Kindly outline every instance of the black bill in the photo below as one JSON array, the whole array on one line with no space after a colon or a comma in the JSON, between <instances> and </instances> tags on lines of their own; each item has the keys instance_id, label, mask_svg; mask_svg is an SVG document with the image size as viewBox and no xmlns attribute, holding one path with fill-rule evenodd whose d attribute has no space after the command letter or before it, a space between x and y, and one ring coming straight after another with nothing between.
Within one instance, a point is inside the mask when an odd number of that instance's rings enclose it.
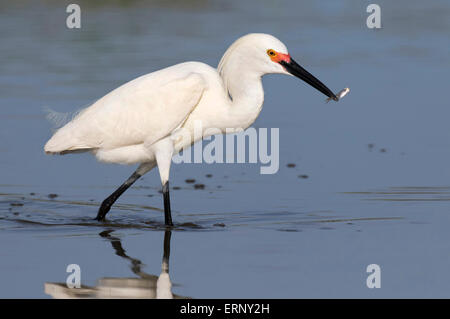
<instances>
[{"instance_id":1,"label":"black bill","mask_svg":"<svg viewBox=\"0 0 450 319\"><path fill-rule=\"evenodd\" d=\"M281 61L280 64L290 73L306 82L333 100L337 101L338 99L333 92L320 81L315 77L303 68L291 58L290 62Z\"/></svg>"}]
</instances>

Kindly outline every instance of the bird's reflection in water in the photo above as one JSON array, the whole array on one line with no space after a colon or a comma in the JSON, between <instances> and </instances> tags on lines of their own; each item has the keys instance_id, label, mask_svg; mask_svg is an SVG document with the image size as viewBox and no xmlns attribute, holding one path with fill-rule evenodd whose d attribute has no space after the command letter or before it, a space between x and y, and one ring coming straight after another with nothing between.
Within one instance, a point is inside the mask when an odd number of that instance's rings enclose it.
<instances>
[{"instance_id":1,"label":"bird's reflection in water","mask_svg":"<svg viewBox=\"0 0 450 319\"><path fill-rule=\"evenodd\" d=\"M172 286L169 274L169 264L171 233L170 229L165 231L164 240L164 250L162 264L162 270L159 276L148 274L141 270L142 262L138 259L128 256L122 245L120 238L111 235L114 230L107 230L100 233L100 236L109 240L114 250L116 255L128 260L131 262L131 271L139 277L137 278L102 278L98 280L98 284L94 287L84 286L80 288L68 288L65 283L45 283L45 293L57 299L64 298L140 298L161 299L184 298L173 294L171 290Z\"/></svg>"}]
</instances>

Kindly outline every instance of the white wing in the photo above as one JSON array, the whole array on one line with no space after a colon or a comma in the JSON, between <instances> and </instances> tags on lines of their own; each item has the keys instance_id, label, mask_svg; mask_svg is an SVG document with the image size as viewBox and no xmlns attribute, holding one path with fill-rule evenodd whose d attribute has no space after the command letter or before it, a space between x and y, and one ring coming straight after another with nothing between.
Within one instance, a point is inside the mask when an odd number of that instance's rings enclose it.
<instances>
[{"instance_id":1,"label":"white wing","mask_svg":"<svg viewBox=\"0 0 450 319\"><path fill-rule=\"evenodd\" d=\"M144 143L152 144L162 138L171 134L177 127L181 125L199 102L203 93L207 88L206 79L199 73L195 72L195 61L176 65L165 69L142 76L125 84L106 95L89 107L85 109L74 119L56 132L45 146L45 151L49 153L61 153L94 149L113 149L119 147Z\"/></svg>"}]
</instances>

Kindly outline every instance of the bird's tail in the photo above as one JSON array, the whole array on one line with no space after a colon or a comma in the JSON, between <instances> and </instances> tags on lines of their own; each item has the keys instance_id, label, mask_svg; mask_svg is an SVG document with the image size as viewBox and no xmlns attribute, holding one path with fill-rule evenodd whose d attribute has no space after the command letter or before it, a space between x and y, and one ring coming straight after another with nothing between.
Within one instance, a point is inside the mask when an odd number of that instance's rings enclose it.
<instances>
[{"instance_id":1,"label":"bird's tail","mask_svg":"<svg viewBox=\"0 0 450 319\"><path fill-rule=\"evenodd\" d=\"M77 153L88 152L93 150L93 148L85 145L76 141L71 133L70 123L65 126L56 131L56 132L47 142L44 147L45 153L50 154L54 154L63 155L71 153Z\"/></svg>"},{"instance_id":2,"label":"bird's tail","mask_svg":"<svg viewBox=\"0 0 450 319\"><path fill-rule=\"evenodd\" d=\"M65 113L57 112L47 107L43 109L45 111L47 120L52 124L54 130L57 130L52 137L47 142L44 147L44 151L48 154L58 154L62 155L70 153L76 153L87 152L94 149L85 145L77 140L73 134L72 125L72 121L82 110L78 111L74 113Z\"/></svg>"}]
</instances>

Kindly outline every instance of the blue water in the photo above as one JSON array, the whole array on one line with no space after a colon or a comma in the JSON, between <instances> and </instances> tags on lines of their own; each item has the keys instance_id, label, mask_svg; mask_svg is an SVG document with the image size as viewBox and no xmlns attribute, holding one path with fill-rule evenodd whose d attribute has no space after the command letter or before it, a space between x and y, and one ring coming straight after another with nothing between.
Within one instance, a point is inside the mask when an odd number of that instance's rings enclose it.
<instances>
[{"instance_id":1,"label":"blue water","mask_svg":"<svg viewBox=\"0 0 450 319\"><path fill-rule=\"evenodd\" d=\"M128 190L109 213L106 225L92 221L102 200L129 176L135 167L100 164L90 155L45 156L43 146L52 133L52 125L45 117L46 107L62 113L77 111L121 84L140 75L183 61L196 60L215 66L226 49L237 37L250 32L272 33L286 44L292 57L334 91L350 86L351 92L338 103L324 103L325 97L296 78L279 75L264 76L265 104L254 128L280 128L280 169L275 175L259 175L260 164L173 164L171 174L172 198L173 216L176 226L171 235L170 272L173 293L182 297L235 298L335 298L449 297L450 158L447 93L450 62L450 6L447 1L380 1L382 28L374 31L366 27L368 1L213 1L165 1L79 2L82 12L82 29L67 30L65 5L57 1L16 1L12 4L0 4L0 205L0 297L48 298L44 283L65 283L67 264L80 264L83 285L96 286L98 279L138 277L132 270L130 259L116 255L109 239L98 235L106 230L119 239L127 255L142 262L142 272L160 276L164 233L159 176L154 170ZM381 289L370 289L366 287L366 266L375 263L381 266ZM191 177L206 187L199 190L184 181Z\"/></svg>"}]
</instances>

